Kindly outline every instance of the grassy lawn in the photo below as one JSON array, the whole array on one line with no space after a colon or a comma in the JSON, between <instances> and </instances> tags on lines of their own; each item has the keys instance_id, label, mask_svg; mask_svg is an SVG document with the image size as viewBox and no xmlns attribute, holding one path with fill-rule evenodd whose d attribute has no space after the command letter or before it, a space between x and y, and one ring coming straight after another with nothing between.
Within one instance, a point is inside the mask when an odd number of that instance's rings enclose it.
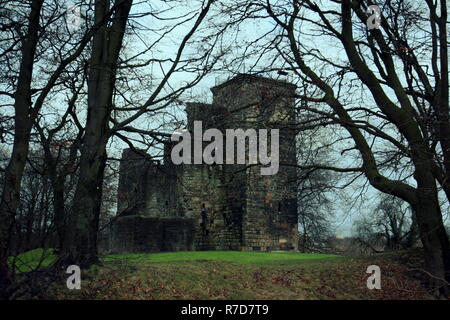
<instances>
[{"instance_id":1,"label":"grassy lawn","mask_svg":"<svg viewBox=\"0 0 450 320\"><path fill-rule=\"evenodd\" d=\"M9 257L8 261L10 265L17 273L28 272L36 269L40 267L44 267L48 266L55 261L56 256L54 254L52 249L35 249L22 253L15 257Z\"/></svg>"},{"instance_id":2,"label":"grassy lawn","mask_svg":"<svg viewBox=\"0 0 450 320\"><path fill-rule=\"evenodd\" d=\"M343 257L331 255L276 252L267 253L259 252L207 251L209 252L181 252L146 254L109 255L102 257L102 265L82 271L82 290L67 290L64 279L39 297L45 299L272 299L426 299L431 298L421 286L420 281L412 276L410 269L418 265L406 265L399 262L399 254L406 261L420 263L417 257L413 258L407 253L369 257ZM382 290L369 290L366 285L367 277L366 268L372 264L380 265L382 272ZM33 263L32 257L38 260L40 250L34 250L25 254L29 266ZM49 256L44 261L48 265L55 257Z\"/></svg>"},{"instance_id":3,"label":"grassy lawn","mask_svg":"<svg viewBox=\"0 0 450 320\"><path fill-rule=\"evenodd\" d=\"M339 256L328 254L313 254L286 252L253 252L231 251L189 251L185 252L173 252L145 254L114 254L102 256L100 260L104 262L127 261L135 263L163 263L181 261L224 261L240 263L263 264L270 264L282 262L293 263L298 263L299 261L320 259L335 258ZM10 264L14 263L18 272L28 272L40 266L44 267L48 266L54 261L56 257L53 253L53 249L35 249L21 254L14 258L10 257Z\"/></svg>"},{"instance_id":4,"label":"grassy lawn","mask_svg":"<svg viewBox=\"0 0 450 320\"><path fill-rule=\"evenodd\" d=\"M337 258L337 255L321 254L312 254L288 252L254 252L232 251L193 251L189 252L174 252L147 254L133 254L111 255L104 256L102 260L107 261L127 260L129 261L147 263L159 263L181 261L224 261L248 264L262 264L284 262L290 262L297 263L300 261L315 259Z\"/></svg>"}]
</instances>

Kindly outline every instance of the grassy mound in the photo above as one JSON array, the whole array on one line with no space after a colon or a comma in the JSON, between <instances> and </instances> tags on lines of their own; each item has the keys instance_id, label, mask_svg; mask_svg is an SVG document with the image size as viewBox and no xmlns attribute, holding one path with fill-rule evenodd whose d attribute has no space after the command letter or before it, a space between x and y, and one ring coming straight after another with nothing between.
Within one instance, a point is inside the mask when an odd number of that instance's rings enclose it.
<instances>
[{"instance_id":1,"label":"grassy mound","mask_svg":"<svg viewBox=\"0 0 450 320\"><path fill-rule=\"evenodd\" d=\"M273 299L427 299L431 297L418 280L411 271L421 267L422 260L421 255L407 252L379 255L368 257L343 257L331 255L278 252L269 252L202 251L204 252L180 252L145 254L106 255L102 257L102 265L92 267L88 270L82 270L81 290L68 290L64 279L55 282L51 288L39 295L40 299ZM42 266L49 265L55 257L48 249L46 257L42 259L43 250L34 250L20 255L17 260L23 262L22 271L41 262ZM369 290L366 284L369 276L366 272L368 265L381 266L382 290Z\"/></svg>"},{"instance_id":2,"label":"grassy mound","mask_svg":"<svg viewBox=\"0 0 450 320\"><path fill-rule=\"evenodd\" d=\"M82 273L82 290L67 290L64 285L57 286L49 294L48 298L53 299L190 299L198 300L211 299L275 299L427 299L431 297L418 280L411 277L409 268L383 256L375 257L325 257L283 253L251 253L247 252L237 253L195 252L187 256L183 253L170 255L162 254L131 256L121 260L117 256L109 257L114 259L104 262L103 266L96 266ZM366 273L367 267L373 264L380 265L382 274L382 290L368 290L367 279L370 275ZM239 262L226 260L234 256ZM192 260L193 257L206 259ZM272 255L277 260L269 260Z\"/></svg>"}]
</instances>

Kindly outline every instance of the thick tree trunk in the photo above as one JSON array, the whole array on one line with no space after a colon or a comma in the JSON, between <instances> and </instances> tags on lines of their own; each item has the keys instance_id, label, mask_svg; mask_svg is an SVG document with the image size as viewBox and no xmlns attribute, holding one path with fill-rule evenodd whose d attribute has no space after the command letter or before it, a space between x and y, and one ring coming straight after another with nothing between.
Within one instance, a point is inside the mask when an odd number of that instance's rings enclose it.
<instances>
[{"instance_id":1,"label":"thick tree trunk","mask_svg":"<svg viewBox=\"0 0 450 320\"><path fill-rule=\"evenodd\" d=\"M107 155L106 148L110 133L108 125L112 107L112 98L115 82L116 68L130 9L132 4L131 0L116 0L117 8L114 13L111 26L104 26L95 33L93 40L88 81L88 111L86 129L81 149L80 172L72 208L68 215L63 245L58 263L63 265L76 264L83 268L88 267L98 261L97 254L97 235L101 206L103 178ZM96 0L95 15L96 22L101 21L109 8L108 1Z\"/></svg>"},{"instance_id":2,"label":"thick tree trunk","mask_svg":"<svg viewBox=\"0 0 450 320\"><path fill-rule=\"evenodd\" d=\"M89 82L88 109L88 115L85 135L81 149L80 170L72 207L68 214L67 224L64 229L64 239L59 262L66 265L75 264L85 268L98 262L97 255L97 237L99 218L101 207L103 175L106 162L106 144L108 140L108 124L111 106L112 89L114 78L111 66L101 65L98 69L92 67Z\"/></svg>"},{"instance_id":3,"label":"thick tree trunk","mask_svg":"<svg viewBox=\"0 0 450 320\"><path fill-rule=\"evenodd\" d=\"M443 224L442 217L436 193L425 190L419 188L417 197L419 202L413 206L416 213L417 221L421 240L423 244L427 270L429 273L429 282L435 294L445 297L450 297L450 246L449 239Z\"/></svg>"},{"instance_id":4,"label":"thick tree trunk","mask_svg":"<svg viewBox=\"0 0 450 320\"><path fill-rule=\"evenodd\" d=\"M76 264L83 268L87 267L98 262L97 255L97 235L99 219L99 214L101 205L103 174L106 161L106 143L98 143L93 153L85 151L89 146L84 147L80 168L80 174L72 208L65 228L63 245L61 249L61 258L65 265Z\"/></svg>"}]
</instances>

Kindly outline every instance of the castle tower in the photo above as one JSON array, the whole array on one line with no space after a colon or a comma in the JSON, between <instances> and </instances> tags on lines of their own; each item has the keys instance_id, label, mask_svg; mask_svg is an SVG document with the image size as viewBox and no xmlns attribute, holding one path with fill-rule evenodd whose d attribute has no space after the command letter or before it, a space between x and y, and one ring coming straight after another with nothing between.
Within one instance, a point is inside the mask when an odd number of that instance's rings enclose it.
<instances>
[{"instance_id":1,"label":"castle tower","mask_svg":"<svg viewBox=\"0 0 450 320\"><path fill-rule=\"evenodd\" d=\"M262 176L260 166L248 167L245 172L245 186L244 209L242 219L242 249L247 250L264 251L297 249L298 221L296 194L296 167L280 165L278 172L273 175ZM295 86L286 82L250 75L243 74L212 89L214 96L214 104L225 107L232 116L226 121L228 126L238 125L245 128L266 129L279 129L279 164L296 164L296 156L295 132L292 128L295 121Z\"/></svg>"},{"instance_id":2,"label":"castle tower","mask_svg":"<svg viewBox=\"0 0 450 320\"><path fill-rule=\"evenodd\" d=\"M199 249L222 249L263 251L297 249L298 220L296 194L296 168L292 166L280 166L277 174L262 176L260 165L237 164L234 160L234 164L216 165L187 165L183 170L185 193L191 216L201 224L201 207L205 205L210 221L207 236L198 226L195 247ZM281 164L296 164L296 156L295 133L292 129L295 118L294 105L296 87L289 83L247 74L240 74L234 78L211 89L213 93L213 105L193 103L188 105L188 130L192 131L193 121L203 121L203 129L216 128L225 133L226 129L279 129L279 160Z\"/></svg>"}]
</instances>

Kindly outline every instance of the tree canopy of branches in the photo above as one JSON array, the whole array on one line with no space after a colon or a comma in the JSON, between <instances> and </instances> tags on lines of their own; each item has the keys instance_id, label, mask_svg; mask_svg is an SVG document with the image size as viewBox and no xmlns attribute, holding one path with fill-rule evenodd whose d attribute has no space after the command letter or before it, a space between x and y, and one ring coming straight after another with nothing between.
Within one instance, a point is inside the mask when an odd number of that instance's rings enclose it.
<instances>
[{"instance_id":1,"label":"tree canopy of branches","mask_svg":"<svg viewBox=\"0 0 450 320\"><path fill-rule=\"evenodd\" d=\"M44 169L48 175L54 199L53 203L60 236L60 255L59 264L74 263L84 267L97 262L97 237L105 168L108 156L107 143L117 143L117 139L131 146L135 143L152 143L165 135L158 132L157 121L148 121L170 107L184 91L194 86L209 72L221 54L221 50L213 51L217 40L205 41L195 37L214 1L189 2L191 6L180 6L183 0L134 3L130 0L101 0L76 2L80 12L77 28L71 29L67 23L67 8L60 5L59 1L34 0L23 3L11 0L2 3L0 8L2 35L0 41L1 77L2 120L0 134L1 140L13 147L5 153L10 155L4 173L0 206L0 290L3 297L8 296L7 289L10 283L10 271L7 264L12 230L20 203L21 184L30 146L37 144L43 148L46 165ZM65 178L77 171L73 201L68 207L64 198ZM62 159L54 146L63 144L67 154ZM181 74L186 77L184 82L171 80ZM164 55L158 54L170 45L172 49Z\"/></svg>"},{"instance_id":2,"label":"tree canopy of branches","mask_svg":"<svg viewBox=\"0 0 450 320\"><path fill-rule=\"evenodd\" d=\"M416 215L421 239L424 245L431 285L444 296L449 296L450 264L450 248L448 236L444 227L441 207L439 202L440 190L450 199L450 142L448 60L447 1L395 1L390 0L377 2L349 0L337 1L254 1L236 0L222 2L223 19L228 20L229 28L242 29L255 21L268 27L250 39L243 39L239 46L243 54L237 56L251 64L250 71L271 72L282 69L293 74L302 92L298 97L303 101L298 108L316 116L298 123L304 128L320 126L333 126L338 128L336 150L346 157L341 167L316 164L318 168L363 175L372 187L384 193L395 196L409 203ZM381 27L369 30L366 24L369 17L368 6L376 3L381 9Z\"/></svg>"}]
</instances>

